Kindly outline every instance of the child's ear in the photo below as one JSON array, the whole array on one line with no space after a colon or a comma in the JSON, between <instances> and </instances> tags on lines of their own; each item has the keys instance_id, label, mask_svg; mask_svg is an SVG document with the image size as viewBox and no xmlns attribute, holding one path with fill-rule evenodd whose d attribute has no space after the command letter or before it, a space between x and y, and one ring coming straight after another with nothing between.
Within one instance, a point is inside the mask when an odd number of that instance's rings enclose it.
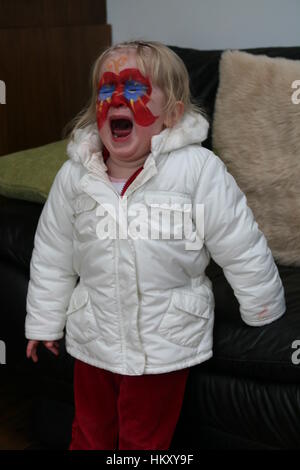
<instances>
[{"instance_id":1,"label":"child's ear","mask_svg":"<svg viewBox=\"0 0 300 470\"><path fill-rule=\"evenodd\" d=\"M168 113L168 114L164 122L164 124L167 128L171 128L174 127L184 114L184 103L181 101L177 101L172 111Z\"/></svg>"}]
</instances>

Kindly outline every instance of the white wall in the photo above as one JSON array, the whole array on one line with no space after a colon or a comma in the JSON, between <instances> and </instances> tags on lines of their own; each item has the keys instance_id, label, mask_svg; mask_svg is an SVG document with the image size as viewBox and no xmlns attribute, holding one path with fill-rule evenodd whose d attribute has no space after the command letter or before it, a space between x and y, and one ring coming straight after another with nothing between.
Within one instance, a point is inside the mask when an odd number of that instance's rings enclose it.
<instances>
[{"instance_id":1,"label":"white wall","mask_svg":"<svg viewBox=\"0 0 300 470\"><path fill-rule=\"evenodd\" d=\"M205 49L244 48L270 46L300 46L300 0L107 0L108 23L112 24L113 43L134 38L141 38L160 41L166 44Z\"/></svg>"}]
</instances>

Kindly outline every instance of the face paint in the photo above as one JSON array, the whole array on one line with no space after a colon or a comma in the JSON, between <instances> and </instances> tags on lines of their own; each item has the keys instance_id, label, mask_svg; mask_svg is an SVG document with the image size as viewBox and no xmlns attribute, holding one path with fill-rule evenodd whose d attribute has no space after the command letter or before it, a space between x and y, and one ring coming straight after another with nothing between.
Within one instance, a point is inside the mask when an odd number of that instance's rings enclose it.
<instances>
[{"instance_id":1,"label":"face paint","mask_svg":"<svg viewBox=\"0 0 300 470\"><path fill-rule=\"evenodd\" d=\"M122 70L119 75L112 72L105 72L100 80L98 88L97 107L97 121L99 130L106 119L108 111L111 106L115 107L126 106L132 110L136 123L141 126L148 126L154 123L158 116L154 116L146 105L150 98L152 88L149 79L143 76L138 69L131 68Z\"/></svg>"},{"instance_id":2,"label":"face paint","mask_svg":"<svg viewBox=\"0 0 300 470\"><path fill-rule=\"evenodd\" d=\"M123 67L126 63L128 58L126 58L128 57L124 55L122 56L121 56L116 59L112 59L107 65L107 69L112 72L114 71L114 72L118 74L121 67Z\"/></svg>"}]
</instances>

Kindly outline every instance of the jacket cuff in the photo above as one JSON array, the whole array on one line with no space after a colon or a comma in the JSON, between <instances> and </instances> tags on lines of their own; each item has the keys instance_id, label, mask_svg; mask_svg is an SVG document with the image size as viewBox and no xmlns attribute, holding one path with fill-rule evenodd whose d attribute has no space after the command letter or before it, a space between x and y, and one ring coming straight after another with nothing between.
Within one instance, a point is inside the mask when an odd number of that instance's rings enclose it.
<instances>
[{"instance_id":1,"label":"jacket cuff","mask_svg":"<svg viewBox=\"0 0 300 470\"><path fill-rule=\"evenodd\" d=\"M48 333L48 334L44 332L42 333L36 332L38 331L29 330L25 330L25 335L26 339L30 340L49 341L53 341L62 339L64 335L64 332L56 333Z\"/></svg>"},{"instance_id":2,"label":"jacket cuff","mask_svg":"<svg viewBox=\"0 0 300 470\"><path fill-rule=\"evenodd\" d=\"M284 309L283 311L278 314L264 317L263 316L260 320L257 315L255 319L252 317L241 314L241 317L244 322L245 323L250 326L263 326L271 323L275 321L285 314L286 310Z\"/></svg>"}]
</instances>

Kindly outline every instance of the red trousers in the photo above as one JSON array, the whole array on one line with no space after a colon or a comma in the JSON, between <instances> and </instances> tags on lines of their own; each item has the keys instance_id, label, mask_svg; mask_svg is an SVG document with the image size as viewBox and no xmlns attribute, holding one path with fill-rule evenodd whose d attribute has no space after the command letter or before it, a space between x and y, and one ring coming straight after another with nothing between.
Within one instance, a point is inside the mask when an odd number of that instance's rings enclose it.
<instances>
[{"instance_id":1,"label":"red trousers","mask_svg":"<svg viewBox=\"0 0 300 470\"><path fill-rule=\"evenodd\" d=\"M72 440L68 450L168 450L180 414L189 368L167 373L136 376L122 375L101 369L76 360L74 371L74 387L75 415L72 428Z\"/></svg>"}]
</instances>

